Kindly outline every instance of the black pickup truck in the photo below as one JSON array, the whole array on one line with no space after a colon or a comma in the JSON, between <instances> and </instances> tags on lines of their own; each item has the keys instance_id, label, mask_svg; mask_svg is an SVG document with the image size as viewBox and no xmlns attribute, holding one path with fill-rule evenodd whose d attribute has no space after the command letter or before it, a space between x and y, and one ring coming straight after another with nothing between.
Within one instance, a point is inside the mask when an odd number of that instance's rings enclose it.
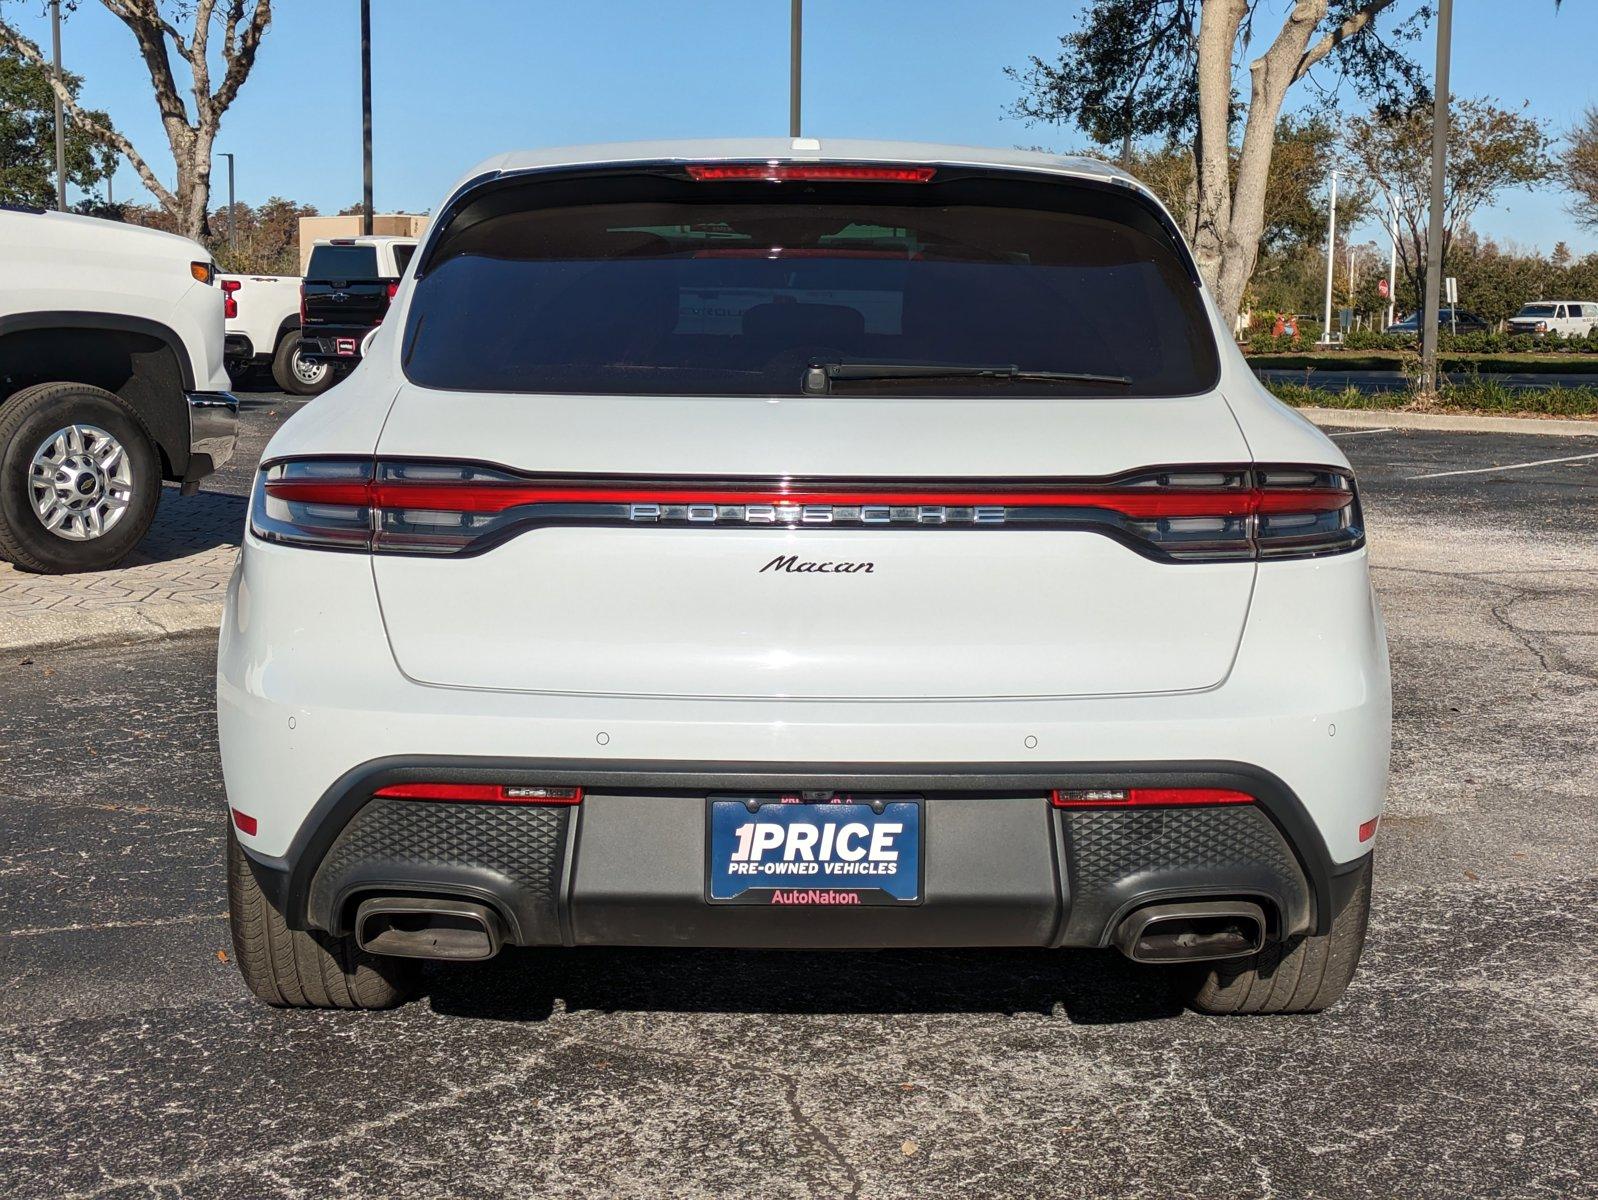
<instances>
[{"instance_id":1,"label":"black pickup truck","mask_svg":"<svg viewBox=\"0 0 1598 1200\"><path fill-rule=\"evenodd\" d=\"M417 242L414 238L374 236L331 240L314 244L301 287L301 358L314 362L325 362L339 370L351 369L360 359L362 339L383 320Z\"/></svg>"}]
</instances>

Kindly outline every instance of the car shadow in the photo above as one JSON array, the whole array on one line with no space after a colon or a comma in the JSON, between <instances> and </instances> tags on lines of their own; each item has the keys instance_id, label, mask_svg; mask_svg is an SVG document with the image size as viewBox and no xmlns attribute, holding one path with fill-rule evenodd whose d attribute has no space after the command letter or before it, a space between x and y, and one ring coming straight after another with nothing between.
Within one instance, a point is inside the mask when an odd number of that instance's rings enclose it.
<instances>
[{"instance_id":1,"label":"car shadow","mask_svg":"<svg viewBox=\"0 0 1598 1200\"><path fill-rule=\"evenodd\" d=\"M507 949L489 963L430 965L424 976L432 1009L441 1016L521 1022L546 1020L558 1005L566 1011L786 1014L1035 1013L1047 1015L1060 1011L1074 1024L1116 1024L1175 1018L1184 1011L1181 971L1135 965L1113 951L1010 950L774 951L583 948L569 949Z\"/></svg>"},{"instance_id":2,"label":"car shadow","mask_svg":"<svg viewBox=\"0 0 1598 1200\"><path fill-rule=\"evenodd\" d=\"M219 548L237 548L242 541L247 505L247 497L203 490L190 496L181 496L175 487L164 487L149 532L119 566L123 567L162 563L192 557Z\"/></svg>"}]
</instances>

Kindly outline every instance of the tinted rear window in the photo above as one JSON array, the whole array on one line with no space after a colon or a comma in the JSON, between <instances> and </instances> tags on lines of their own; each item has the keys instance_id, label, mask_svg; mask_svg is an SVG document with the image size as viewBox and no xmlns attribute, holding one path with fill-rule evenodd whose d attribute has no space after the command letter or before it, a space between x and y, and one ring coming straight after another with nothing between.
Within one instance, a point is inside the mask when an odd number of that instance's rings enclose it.
<instances>
[{"instance_id":1,"label":"tinted rear window","mask_svg":"<svg viewBox=\"0 0 1598 1200\"><path fill-rule=\"evenodd\" d=\"M320 245L313 248L306 271L306 278L316 280L339 280L376 279L378 275L376 248L368 245Z\"/></svg>"},{"instance_id":2,"label":"tinted rear window","mask_svg":"<svg viewBox=\"0 0 1598 1200\"><path fill-rule=\"evenodd\" d=\"M520 392L796 395L810 363L901 363L993 366L1122 377L1128 384L976 380L838 381L837 394L940 394L1183 395L1215 386L1219 358L1198 291L1172 238L1150 209L1124 190L974 177L930 184L702 184L658 174L503 184L456 213L423 266L410 309L405 351L407 375L426 387Z\"/></svg>"}]
</instances>

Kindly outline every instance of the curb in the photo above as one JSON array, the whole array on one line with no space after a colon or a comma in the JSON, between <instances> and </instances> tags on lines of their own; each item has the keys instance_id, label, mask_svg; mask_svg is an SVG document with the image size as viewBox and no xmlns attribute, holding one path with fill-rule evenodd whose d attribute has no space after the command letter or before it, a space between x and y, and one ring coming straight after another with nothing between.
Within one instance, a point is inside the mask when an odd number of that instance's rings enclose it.
<instances>
[{"instance_id":1,"label":"curb","mask_svg":"<svg viewBox=\"0 0 1598 1200\"><path fill-rule=\"evenodd\" d=\"M10 611L0 615L0 654L10 657L110 646L129 646L200 633L216 634L220 624L222 607L220 597L211 602L140 604L88 611L80 609L55 609L36 612Z\"/></svg>"},{"instance_id":2,"label":"curb","mask_svg":"<svg viewBox=\"0 0 1598 1200\"><path fill-rule=\"evenodd\" d=\"M1598 422L1553 418L1491 416L1465 413L1424 413L1399 410L1336 409L1311 406L1294 408L1318 426L1337 428L1394 428L1489 433L1509 433L1561 437L1598 437Z\"/></svg>"}]
</instances>

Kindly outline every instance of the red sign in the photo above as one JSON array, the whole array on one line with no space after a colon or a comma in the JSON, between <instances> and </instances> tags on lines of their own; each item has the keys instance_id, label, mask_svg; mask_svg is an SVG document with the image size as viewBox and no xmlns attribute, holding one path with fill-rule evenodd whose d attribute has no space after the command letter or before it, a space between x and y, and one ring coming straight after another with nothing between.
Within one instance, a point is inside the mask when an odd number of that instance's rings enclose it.
<instances>
[{"instance_id":1,"label":"red sign","mask_svg":"<svg viewBox=\"0 0 1598 1200\"><path fill-rule=\"evenodd\" d=\"M1389 285L1387 280L1381 279L1378 283L1378 293L1382 298L1386 298L1389 294Z\"/></svg>"}]
</instances>

